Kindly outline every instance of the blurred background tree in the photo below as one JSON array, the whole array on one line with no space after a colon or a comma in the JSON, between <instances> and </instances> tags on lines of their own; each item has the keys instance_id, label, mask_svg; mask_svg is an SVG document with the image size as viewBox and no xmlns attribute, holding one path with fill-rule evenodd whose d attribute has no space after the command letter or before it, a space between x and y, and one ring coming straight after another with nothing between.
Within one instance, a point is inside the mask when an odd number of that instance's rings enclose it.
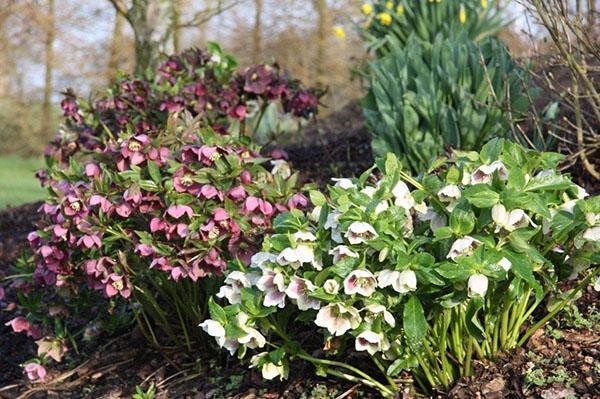
<instances>
[{"instance_id":1,"label":"blurred background tree","mask_svg":"<svg viewBox=\"0 0 600 399\"><path fill-rule=\"evenodd\" d=\"M217 41L240 59L242 66L261 61L276 61L294 76L311 85L319 84L328 89L321 115L341 109L345 104L362 96L361 84L351 71L365 62L366 50L354 29L353 22L360 18L360 0L110 0L95 2L76 0L0 0L0 154L41 155L44 146L58 130L60 93L70 86L85 97L103 90L114 81L118 70L128 73L141 72L154 63L159 51L176 51L195 46L202 47L209 41ZM524 17L513 1L509 7L512 14L521 17L501 35L516 56L531 56L533 49L549 50L547 35ZM597 0L575 0L573 4L574 12L585 14L590 21L594 21L594 10L598 9ZM335 36L332 29L337 26L343 27L346 33L345 39Z\"/></svg>"}]
</instances>

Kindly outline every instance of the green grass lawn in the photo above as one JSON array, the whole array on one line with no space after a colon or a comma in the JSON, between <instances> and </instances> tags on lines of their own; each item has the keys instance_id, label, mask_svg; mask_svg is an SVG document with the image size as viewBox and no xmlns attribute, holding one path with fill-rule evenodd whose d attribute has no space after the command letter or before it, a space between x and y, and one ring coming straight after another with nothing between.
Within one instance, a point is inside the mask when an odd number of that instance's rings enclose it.
<instances>
[{"instance_id":1,"label":"green grass lawn","mask_svg":"<svg viewBox=\"0 0 600 399\"><path fill-rule=\"evenodd\" d=\"M33 158L26 159L11 155L9 156L2 155L0 158L0 210L10 206L15 206L40 200L45 197L45 190L41 188L39 183L34 174L36 170L43 166L43 159Z\"/></svg>"}]
</instances>

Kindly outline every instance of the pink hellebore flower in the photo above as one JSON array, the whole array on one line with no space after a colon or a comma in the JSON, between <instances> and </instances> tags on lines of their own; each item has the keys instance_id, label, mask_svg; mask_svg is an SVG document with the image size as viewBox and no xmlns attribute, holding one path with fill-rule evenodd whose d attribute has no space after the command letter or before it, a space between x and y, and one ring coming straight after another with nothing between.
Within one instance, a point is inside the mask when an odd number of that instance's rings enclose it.
<instances>
[{"instance_id":1,"label":"pink hellebore flower","mask_svg":"<svg viewBox=\"0 0 600 399\"><path fill-rule=\"evenodd\" d=\"M240 201L246 198L247 194L243 186L240 185L232 188L228 191L227 196L233 200L236 201Z\"/></svg>"},{"instance_id":2,"label":"pink hellebore flower","mask_svg":"<svg viewBox=\"0 0 600 399\"><path fill-rule=\"evenodd\" d=\"M169 158L170 154L170 149L166 147L162 147L158 149L156 148L152 148L148 151L147 158L152 161L153 161L159 166L161 166L166 163L166 162Z\"/></svg>"},{"instance_id":3,"label":"pink hellebore flower","mask_svg":"<svg viewBox=\"0 0 600 399\"><path fill-rule=\"evenodd\" d=\"M115 208L116 213L120 216L124 218L128 218L131 214L133 210L131 206L127 203L123 203L121 204Z\"/></svg>"},{"instance_id":4,"label":"pink hellebore flower","mask_svg":"<svg viewBox=\"0 0 600 399\"><path fill-rule=\"evenodd\" d=\"M208 184L201 186L200 193L199 191L200 195L206 199L211 199L217 197L218 197L221 201L223 196L221 192L213 186Z\"/></svg>"},{"instance_id":5,"label":"pink hellebore flower","mask_svg":"<svg viewBox=\"0 0 600 399\"><path fill-rule=\"evenodd\" d=\"M150 142L149 136L141 134L143 135L137 135L124 142L121 146L121 154L123 158L128 159L132 165L138 165L144 162L146 158L144 154L144 149Z\"/></svg>"},{"instance_id":6,"label":"pink hellebore flower","mask_svg":"<svg viewBox=\"0 0 600 399\"><path fill-rule=\"evenodd\" d=\"M119 293L123 298L127 299L131 294L131 289L128 282L125 277L113 273L106 277L103 281L105 285L105 293L109 298L113 297Z\"/></svg>"},{"instance_id":7,"label":"pink hellebore flower","mask_svg":"<svg viewBox=\"0 0 600 399\"><path fill-rule=\"evenodd\" d=\"M221 155L216 147L207 146L203 145L199 150L198 155L199 159L203 164L207 166L211 166Z\"/></svg>"},{"instance_id":8,"label":"pink hellebore flower","mask_svg":"<svg viewBox=\"0 0 600 399\"><path fill-rule=\"evenodd\" d=\"M30 381L35 381L37 380L44 381L47 373L45 368L41 365L36 363L30 363L25 366L25 371Z\"/></svg>"},{"instance_id":9,"label":"pink hellebore flower","mask_svg":"<svg viewBox=\"0 0 600 399\"><path fill-rule=\"evenodd\" d=\"M62 342L43 339L35 341L35 342L38 347L37 354L39 356L44 356L44 358L51 358L58 362L62 360L63 355L67 352L67 347Z\"/></svg>"},{"instance_id":10,"label":"pink hellebore flower","mask_svg":"<svg viewBox=\"0 0 600 399\"><path fill-rule=\"evenodd\" d=\"M99 167L96 163L90 163L85 166L85 173L87 177L92 178L98 178L100 175L101 171Z\"/></svg>"},{"instance_id":11,"label":"pink hellebore flower","mask_svg":"<svg viewBox=\"0 0 600 399\"><path fill-rule=\"evenodd\" d=\"M250 184L252 181L252 177L249 171L245 170L241 172L240 179L241 180L243 184Z\"/></svg>"},{"instance_id":12,"label":"pink hellebore flower","mask_svg":"<svg viewBox=\"0 0 600 399\"><path fill-rule=\"evenodd\" d=\"M95 234L88 234L84 235L77 241L77 245L81 247L90 248L94 247L95 245L98 249L102 246L102 242L99 234L97 233L93 233Z\"/></svg>"},{"instance_id":13,"label":"pink hellebore flower","mask_svg":"<svg viewBox=\"0 0 600 399\"><path fill-rule=\"evenodd\" d=\"M366 297L370 297L374 293L377 286L377 281L374 276L371 272L367 270L360 269L353 271L348 275L344 281L344 290L345 294L350 295L359 294Z\"/></svg>"},{"instance_id":14,"label":"pink hellebore flower","mask_svg":"<svg viewBox=\"0 0 600 399\"><path fill-rule=\"evenodd\" d=\"M153 247L149 246L145 244L138 244L135 249L136 253L138 253L143 256L153 256L156 252Z\"/></svg>"},{"instance_id":15,"label":"pink hellebore flower","mask_svg":"<svg viewBox=\"0 0 600 399\"><path fill-rule=\"evenodd\" d=\"M174 181L173 185L176 191L181 193L188 192L193 195L197 195L200 193L200 189L201 185L193 180L193 173L186 168L180 168L174 175Z\"/></svg>"},{"instance_id":16,"label":"pink hellebore flower","mask_svg":"<svg viewBox=\"0 0 600 399\"><path fill-rule=\"evenodd\" d=\"M176 219L180 219L183 215L187 215L190 219L191 218L193 217L193 212L192 208L186 205L171 205L167 210L166 212L172 217Z\"/></svg>"},{"instance_id":17,"label":"pink hellebore flower","mask_svg":"<svg viewBox=\"0 0 600 399\"><path fill-rule=\"evenodd\" d=\"M4 324L7 326L9 326L14 330L12 331L16 333L25 332L29 332L31 326L29 322L25 317L19 316Z\"/></svg>"},{"instance_id":18,"label":"pink hellebore flower","mask_svg":"<svg viewBox=\"0 0 600 399\"><path fill-rule=\"evenodd\" d=\"M213 247L208 251L208 253L203 259L204 262L208 265L212 266L218 272L222 272L226 267L226 263L220 256L219 252Z\"/></svg>"},{"instance_id":19,"label":"pink hellebore flower","mask_svg":"<svg viewBox=\"0 0 600 399\"><path fill-rule=\"evenodd\" d=\"M287 204L290 209L304 209L308 207L308 202L309 202L307 197L300 193L298 193L293 195L290 199Z\"/></svg>"},{"instance_id":20,"label":"pink hellebore flower","mask_svg":"<svg viewBox=\"0 0 600 399\"><path fill-rule=\"evenodd\" d=\"M168 223L165 221L159 218L155 217L150 222L150 230L152 233L160 231L165 231L168 227Z\"/></svg>"},{"instance_id":21,"label":"pink hellebore flower","mask_svg":"<svg viewBox=\"0 0 600 399\"><path fill-rule=\"evenodd\" d=\"M99 195L92 195L90 198L89 202L90 206L94 206L99 205L101 210L106 213L111 209L111 202L104 197Z\"/></svg>"}]
</instances>

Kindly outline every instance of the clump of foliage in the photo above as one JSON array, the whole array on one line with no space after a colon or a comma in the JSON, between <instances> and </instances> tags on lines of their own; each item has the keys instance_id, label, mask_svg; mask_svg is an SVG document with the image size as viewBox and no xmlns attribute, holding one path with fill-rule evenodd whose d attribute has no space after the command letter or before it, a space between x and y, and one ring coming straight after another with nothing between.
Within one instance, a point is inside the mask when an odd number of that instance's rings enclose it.
<instances>
[{"instance_id":1,"label":"clump of foliage","mask_svg":"<svg viewBox=\"0 0 600 399\"><path fill-rule=\"evenodd\" d=\"M81 149L94 150L102 147L105 136L114 139L117 132L126 130L133 134L155 135L165 127L171 114L186 111L217 132L224 134L249 135L258 128L266 110L271 105L278 104L281 111L300 118L307 118L318 113L318 94L315 90L306 88L298 81L281 72L276 64L270 65L260 64L252 66L240 72L236 72L237 62L234 57L222 51L218 45L211 43L207 50L193 49L166 58L158 67L154 75L146 77L132 77L122 76L105 97L89 104L77 98L73 92L67 90L65 99L61 102L66 125L55 138L47 152L55 158L66 162L70 156Z\"/></svg>"},{"instance_id":2,"label":"clump of foliage","mask_svg":"<svg viewBox=\"0 0 600 399\"><path fill-rule=\"evenodd\" d=\"M371 3L364 3L361 10L366 17L361 33L367 42L370 49L375 51L378 56L383 56L391 52L397 46L403 47L408 44L411 35L415 35L421 42L432 43L437 36L450 37L463 33L471 40L476 42L497 35L507 24L502 12L497 9L494 1L480 0L468 0L458 1L450 0L422 1L400 0L378 0Z\"/></svg>"},{"instance_id":3,"label":"clump of foliage","mask_svg":"<svg viewBox=\"0 0 600 399\"><path fill-rule=\"evenodd\" d=\"M124 304L152 344L160 345L166 341L192 351L203 339L197 326L207 315L207 299L213 292L217 277L222 275L229 261L249 262L252 255L259 250L263 233L271 230L273 217L292 209L306 209L309 201L301 192L297 176L284 159L263 158L249 136L241 134L226 134L233 121L244 122L251 102L264 106L279 101L286 112L305 117L316 112L317 97L270 66L258 65L238 75L231 72L233 60L214 46L209 51L191 50L180 56L169 57L159 68L156 77L121 80L110 94L89 106L69 93L62 104L66 122L56 139L47 149L47 167L38 174L48 193L47 200L40 209L44 219L38 230L29 235L35 265L17 277L22 314L12 321L13 330L64 345L70 334L65 328L55 329L57 318L42 315L49 307L40 303L42 288L56 294L47 296L51 307L59 297L95 301L101 296L110 310ZM42 352L38 361L30 363L41 367L50 358Z\"/></svg>"},{"instance_id":4,"label":"clump of foliage","mask_svg":"<svg viewBox=\"0 0 600 399\"><path fill-rule=\"evenodd\" d=\"M510 135L511 125L523 119L528 110L530 99L527 85L528 77L513 61L505 46L495 40L488 40L478 46L464 35L448 40L439 35L430 47L423 45L414 35L404 47L396 47L389 55L370 63L370 92L363 102L367 124L374 136L372 144L375 154L381 157L391 151L401 158L404 164L415 172L426 171L433 159L444 153L446 146L464 150L478 150L483 143L495 137L505 137Z\"/></svg>"},{"instance_id":5,"label":"clump of foliage","mask_svg":"<svg viewBox=\"0 0 600 399\"><path fill-rule=\"evenodd\" d=\"M366 384L389 398L399 391L396 379L402 371L410 371L423 392L435 387L449 388L457 378L472 374L474 360L484 360L524 344L534 331L559 312L600 271L600 197L588 198L584 190L556 170L560 154L528 151L513 143L499 139L488 142L480 152L454 152L452 158L438 163L435 172L416 180L410 177L393 154L377 162L378 173L365 172L359 179L337 179L335 186L329 188L327 197L314 190L310 195L315 208L310 214L294 210L275 218L276 233L265 238L262 252L254 255L250 266L232 264L217 297L226 299L226 306L210 301L210 318L201 325L220 345L241 358L250 350L260 350L252 357L251 366L260 368L264 378L286 378L291 360L300 359L314 363L318 375L329 375ZM544 312L543 301L555 293L557 282L568 278L580 280L575 290L527 329L534 312ZM314 351L306 345L306 331L317 328L324 341L323 351ZM370 369L362 359L372 359L374 367ZM352 357L362 365L355 367Z\"/></svg>"}]
</instances>

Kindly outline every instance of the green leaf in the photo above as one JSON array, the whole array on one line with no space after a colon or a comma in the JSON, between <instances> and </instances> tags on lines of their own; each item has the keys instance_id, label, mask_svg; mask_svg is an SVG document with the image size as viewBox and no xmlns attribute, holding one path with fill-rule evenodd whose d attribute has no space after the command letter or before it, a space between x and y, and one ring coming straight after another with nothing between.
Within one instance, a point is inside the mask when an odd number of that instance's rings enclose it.
<instances>
[{"instance_id":1,"label":"green leaf","mask_svg":"<svg viewBox=\"0 0 600 399\"><path fill-rule=\"evenodd\" d=\"M315 190L311 190L309 194L310 198L311 201L314 206L322 206L326 204L326 199L324 195L320 192Z\"/></svg>"},{"instance_id":2,"label":"green leaf","mask_svg":"<svg viewBox=\"0 0 600 399\"><path fill-rule=\"evenodd\" d=\"M490 208L499 202L500 197L498 193L494 191L487 185L481 184L477 185L471 186L464 190L463 195L471 204L478 208Z\"/></svg>"},{"instance_id":3,"label":"green leaf","mask_svg":"<svg viewBox=\"0 0 600 399\"><path fill-rule=\"evenodd\" d=\"M466 324L467 330L472 337L479 341L482 341L484 337L484 329L479 320L478 314L479 310L484 306L483 298L477 296L472 298L471 298L467 307L466 316Z\"/></svg>"},{"instance_id":4,"label":"green leaf","mask_svg":"<svg viewBox=\"0 0 600 399\"><path fill-rule=\"evenodd\" d=\"M491 140L482 147L480 155L481 159L484 163L489 164L494 161L498 160L500 154L503 148L504 143L504 139L500 138L496 138Z\"/></svg>"},{"instance_id":5,"label":"green leaf","mask_svg":"<svg viewBox=\"0 0 600 399\"><path fill-rule=\"evenodd\" d=\"M538 177L533 177L528 183L525 190L529 192L534 191L565 190L573 186L573 184L566 176L560 175L550 175L546 176Z\"/></svg>"},{"instance_id":6,"label":"green leaf","mask_svg":"<svg viewBox=\"0 0 600 399\"><path fill-rule=\"evenodd\" d=\"M423 308L419 299L415 296L411 296L405 304L403 312L403 325L408 344L414 350L420 348L428 330L428 327Z\"/></svg>"},{"instance_id":7,"label":"green leaf","mask_svg":"<svg viewBox=\"0 0 600 399\"><path fill-rule=\"evenodd\" d=\"M162 178L161 174L160 169L154 162L148 161L147 165L149 174L152 179L157 185L160 184Z\"/></svg>"},{"instance_id":8,"label":"green leaf","mask_svg":"<svg viewBox=\"0 0 600 399\"><path fill-rule=\"evenodd\" d=\"M475 215L467 203L463 202L455 207L450 216L450 226L455 233L460 236L469 234L474 230L476 219Z\"/></svg>"},{"instance_id":9,"label":"green leaf","mask_svg":"<svg viewBox=\"0 0 600 399\"><path fill-rule=\"evenodd\" d=\"M211 318L212 319L224 325L227 323L227 318L226 314L224 310L220 305L216 303L212 297L211 296L208 303L209 311Z\"/></svg>"}]
</instances>

